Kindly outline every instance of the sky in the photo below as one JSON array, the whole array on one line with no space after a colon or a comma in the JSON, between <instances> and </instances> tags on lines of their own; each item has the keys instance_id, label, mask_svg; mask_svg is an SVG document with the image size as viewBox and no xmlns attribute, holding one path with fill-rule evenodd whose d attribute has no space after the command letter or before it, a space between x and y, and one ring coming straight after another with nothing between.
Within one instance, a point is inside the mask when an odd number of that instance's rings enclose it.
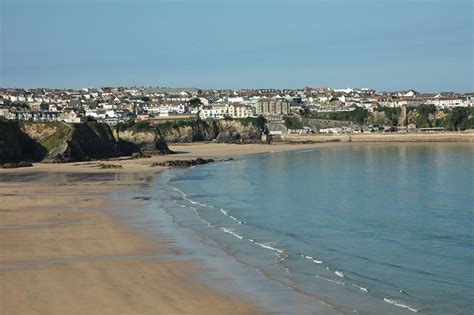
<instances>
[{"instance_id":1,"label":"sky","mask_svg":"<svg viewBox=\"0 0 474 315\"><path fill-rule=\"evenodd\" d=\"M335 0L331 1L279 0L166 0L0 0L0 87L31 88L35 87L76 88L107 86L159 86L213 88L249 88L348 87L373 88L384 91L414 89L421 92L447 91L464 92L474 91L474 0Z\"/></svg>"}]
</instances>

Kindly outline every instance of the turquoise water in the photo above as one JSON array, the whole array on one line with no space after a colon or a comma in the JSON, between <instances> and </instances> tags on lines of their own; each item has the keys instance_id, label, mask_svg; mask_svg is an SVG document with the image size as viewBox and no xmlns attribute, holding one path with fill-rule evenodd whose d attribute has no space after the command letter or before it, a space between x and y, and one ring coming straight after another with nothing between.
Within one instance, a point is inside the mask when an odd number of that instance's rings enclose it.
<instances>
[{"instance_id":1,"label":"turquoise water","mask_svg":"<svg viewBox=\"0 0 474 315\"><path fill-rule=\"evenodd\" d=\"M370 314L409 314L416 312L427 314L473 314L474 275L473 228L474 209L473 168L474 146L470 144L454 144L415 144L359 145L316 149L298 152L267 154L237 159L231 162L210 164L185 170L176 170L160 175L155 187L159 192L160 206L171 213L175 222L210 240L227 255L240 263L259 271L269 281L281 284L289 290L328 304L343 312ZM254 292L264 296L266 292Z\"/></svg>"}]
</instances>

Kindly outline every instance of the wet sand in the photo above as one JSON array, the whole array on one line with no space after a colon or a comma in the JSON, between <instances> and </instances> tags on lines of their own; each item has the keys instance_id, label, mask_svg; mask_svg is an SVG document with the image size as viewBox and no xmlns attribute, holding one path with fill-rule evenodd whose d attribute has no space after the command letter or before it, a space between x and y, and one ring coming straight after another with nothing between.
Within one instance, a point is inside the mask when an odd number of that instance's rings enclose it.
<instances>
[{"instance_id":1,"label":"wet sand","mask_svg":"<svg viewBox=\"0 0 474 315\"><path fill-rule=\"evenodd\" d=\"M195 280L195 276L205 272L196 261L165 260L160 257L172 254L174 250L172 242L164 237L160 241L126 228L116 217L103 209L119 207L135 208L134 203L117 205L111 204L106 195L112 190L129 189L134 185L144 183L145 176L127 176L117 179L98 181L92 176L72 183L60 176L43 179L42 173L28 181L18 181L18 177L4 177L0 174L0 314L206 314L238 314L261 313L257 307L248 302L225 293L212 291Z\"/></svg>"},{"instance_id":2,"label":"wet sand","mask_svg":"<svg viewBox=\"0 0 474 315\"><path fill-rule=\"evenodd\" d=\"M106 174L147 172L151 173L165 169L162 167L150 167L154 162L163 162L169 160L181 160L201 158L210 158L219 159L271 152L281 152L286 151L335 146L347 145L347 143L328 142L326 143L285 143L263 144L239 144L205 143L175 144L169 145L170 149L178 154L164 155L154 155L148 158L132 159L124 158L113 160L109 160L85 162L57 164L37 163L32 167L13 169L0 169L0 174L28 174L41 172L44 173L89 173ZM102 169L98 166L102 164L111 165L120 165L122 169Z\"/></svg>"}]
</instances>

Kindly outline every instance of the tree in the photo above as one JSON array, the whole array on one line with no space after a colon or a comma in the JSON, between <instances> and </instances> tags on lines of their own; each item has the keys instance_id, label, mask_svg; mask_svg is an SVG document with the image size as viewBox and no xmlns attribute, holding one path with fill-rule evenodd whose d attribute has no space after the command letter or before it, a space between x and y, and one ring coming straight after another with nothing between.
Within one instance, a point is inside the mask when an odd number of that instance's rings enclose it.
<instances>
[{"instance_id":1,"label":"tree","mask_svg":"<svg viewBox=\"0 0 474 315\"><path fill-rule=\"evenodd\" d=\"M301 120L296 116L286 116L284 117L285 125L288 129L301 129L303 128L303 124Z\"/></svg>"},{"instance_id":2,"label":"tree","mask_svg":"<svg viewBox=\"0 0 474 315\"><path fill-rule=\"evenodd\" d=\"M471 113L472 109L467 108L463 107L456 107L451 110L447 117L447 128L452 131L469 129L473 127L472 123L473 119L473 117L469 118Z\"/></svg>"},{"instance_id":3,"label":"tree","mask_svg":"<svg viewBox=\"0 0 474 315\"><path fill-rule=\"evenodd\" d=\"M267 120L261 115L260 114L257 118L256 124L257 128L263 132L265 131L266 127Z\"/></svg>"},{"instance_id":4,"label":"tree","mask_svg":"<svg viewBox=\"0 0 474 315\"><path fill-rule=\"evenodd\" d=\"M198 98L194 98L190 100L190 106L193 107L200 107L198 106L203 105L200 99Z\"/></svg>"}]
</instances>

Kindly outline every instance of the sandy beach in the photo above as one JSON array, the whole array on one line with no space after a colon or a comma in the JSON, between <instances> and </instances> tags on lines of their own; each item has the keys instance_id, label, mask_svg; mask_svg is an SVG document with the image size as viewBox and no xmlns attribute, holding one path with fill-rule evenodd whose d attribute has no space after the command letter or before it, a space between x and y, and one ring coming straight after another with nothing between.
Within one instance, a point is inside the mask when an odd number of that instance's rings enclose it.
<instances>
[{"instance_id":1,"label":"sandy beach","mask_svg":"<svg viewBox=\"0 0 474 315\"><path fill-rule=\"evenodd\" d=\"M207 272L195 261L160 259L176 250L173 245L165 236L159 240L128 228L116 217L103 209L118 207L133 208L138 206L132 199L129 204L113 205L108 198L109 192L130 189L138 184L143 184L164 167L151 167L152 163L178 159L213 158L225 158L269 152L345 146L347 142L329 142L325 143L265 144L249 144L245 145L206 143L169 145L178 154L137 159L124 159L64 164L36 164L32 167L16 169L0 169L0 264L0 313L7 314L243 314L263 313L262 309L248 301L223 292L213 290L196 281L196 275ZM100 164L122 165L122 169L99 169ZM77 174L76 178L65 178L63 174ZM100 174L113 175L105 178Z\"/></svg>"},{"instance_id":2,"label":"sandy beach","mask_svg":"<svg viewBox=\"0 0 474 315\"><path fill-rule=\"evenodd\" d=\"M118 190L137 183L121 181L107 182L84 181L79 183L29 182L0 182L0 229L1 256L0 275L0 313L5 314L178 314L201 313L212 314L235 313L246 314L260 312L257 308L246 302L222 293L212 291L193 280L195 274L202 271L196 262L161 260L160 256L171 253L172 247L165 238L161 241L149 238L127 229L116 218L103 211L104 207L119 206L107 204L106 194L112 189Z\"/></svg>"},{"instance_id":3,"label":"sandy beach","mask_svg":"<svg viewBox=\"0 0 474 315\"><path fill-rule=\"evenodd\" d=\"M130 204L113 205L107 197L108 193L146 183L147 178L164 168L149 166L154 162L165 161L170 159L223 158L251 154L282 151L312 147L342 145L332 144L262 145L192 144L170 146L179 154L167 156L155 156L143 159L59 164L36 164L31 168L0 169L0 261L0 310L2 314L255 314L264 312L257 306L237 297L210 289L195 280L195 276L206 271L195 261L160 259L164 255L171 255L176 248L165 237L159 240L129 229L116 217L104 209L114 207L138 207L130 200ZM100 163L122 165L122 169L100 169L96 166ZM72 179L65 174L76 174ZM111 175L104 179L103 174Z\"/></svg>"}]
</instances>

